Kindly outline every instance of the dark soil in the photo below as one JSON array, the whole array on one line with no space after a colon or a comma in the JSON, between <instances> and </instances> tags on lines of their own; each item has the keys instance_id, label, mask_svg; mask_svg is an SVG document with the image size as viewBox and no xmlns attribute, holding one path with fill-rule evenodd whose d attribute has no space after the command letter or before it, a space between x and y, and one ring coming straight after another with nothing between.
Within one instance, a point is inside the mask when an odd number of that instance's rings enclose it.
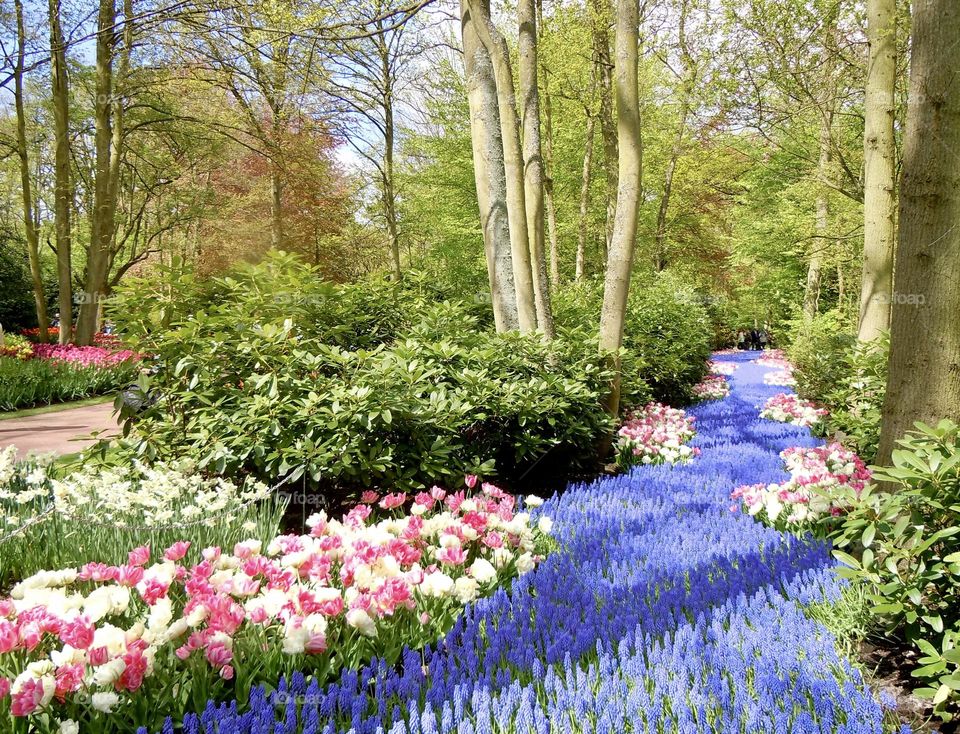
<instances>
[{"instance_id":1,"label":"dark soil","mask_svg":"<svg viewBox=\"0 0 960 734\"><path fill-rule=\"evenodd\" d=\"M915 734L960 734L960 727L957 720L946 723L934 716L930 700L921 698L911 692L917 685L917 679L910 677L910 671L918 666L916 660L919 656L916 650L897 640L872 639L861 643L859 657L865 669L873 671L869 681L873 689L895 701L895 707L888 716L896 716L900 722L909 725Z\"/></svg>"}]
</instances>

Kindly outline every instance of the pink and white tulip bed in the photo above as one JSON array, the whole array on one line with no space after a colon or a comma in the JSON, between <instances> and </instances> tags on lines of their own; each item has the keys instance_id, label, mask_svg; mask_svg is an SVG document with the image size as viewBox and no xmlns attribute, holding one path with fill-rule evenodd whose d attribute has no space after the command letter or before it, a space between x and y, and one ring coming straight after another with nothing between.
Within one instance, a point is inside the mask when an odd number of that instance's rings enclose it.
<instances>
[{"instance_id":1,"label":"pink and white tulip bed","mask_svg":"<svg viewBox=\"0 0 960 734\"><path fill-rule=\"evenodd\" d=\"M58 362L64 362L84 366L107 367L130 360L139 361L139 356L132 351L98 346L85 346L50 344L34 344L33 349L35 358Z\"/></svg>"},{"instance_id":2,"label":"pink and white tulip bed","mask_svg":"<svg viewBox=\"0 0 960 734\"><path fill-rule=\"evenodd\" d=\"M782 530L799 530L842 513L850 498L858 496L871 479L871 472L857 455L836 443L813 448L795 447L785 449L780 455L791 478L781 483L743 485L736 488L730 496L737 502L730 508L736 512L742 507L747 513L760 519L767 524Z\"/></svg>"},{"instance_id":3,"label":"pink and white tulip bed","mask_svg":"<svg viewBox=\"0 0 960 734\"><path fill-rule=\"evenodd\" d=\"M772 386L781 386L788 387L796 385L796 381L793 375L794 368L787 358L782 350L775 349L768 351L753 361L757 364L763 366L773 368L773 370L764 374L763 379L764 384Z\"/></svg>"},{"instance_id":4,"label":"pink and white tulip bed","mask_svg":"<svg viewBox=\"0 0 960 734\"><path fill-rule=\"evenodd\" d=\"M730 387L726 378L721 375L708 375L699 383L693 386L692 390L694 395L697 400L717 400L722 399L728 396L730 392Z\"/></svg>"},{"instance_id":5,"label":"pink and white tulip bed","mask_svg":"<svg viewBox=\"0 0 960 734\"><path fill-rule=\"evenodd\" d=\"M788 360L784 351L779 349L771 349L764 352L760 357L756 358L753 362L761 366L777 368L777 369L792 370L793 366Z\"/></svg>"},{"instance_id":6,"label":"pink and white tulip bed","mask_svg":"<svg viewBox=\"0 0 960 734\"><path fill-rule=\"evenodd\" d=\"M795 394L787 393L779 393L766 401L760 414L762 418L804 427L810 427L816 424L829 414L828 410L818 407L812 402L798 398Z\"/></svg>"},{"instance_id":7,"label":"pink and white tulip bed","mask_svg":"<svg viewBox=\"0 0 960 734\"><path fill-rule=\"evenodd\" d=\"M66 730L99 731L107 716L114 727L122 717L134 731L146 707L182 713L213 695L243 695L253 685L299 669L325 680L376 655L393 661L405 646L416 647L436 640L451 624L464 605L535 567L551 547L549 517L532 518L529 511L543 502L532 495L518 508L515 497L488 483L477 490L449 493L439 488L415 495L370 493L340 521L319 512L308 519L308 534L278 536L266 545L256 540L237 543L230 551L211 546L199 552L183 541L156 552L147 545L132 549L124 565L89 563L78 568L42 571L20 581L0 603L0 701L8 697L11 713L43 732ZM394 515L373 522L374 505ZM468 488L479 484L475 477L468 477Z\"/></svg>"},{"instance_id":8,"label":"pink and white tulip bed","mask_svg":"<svg viewBox=\"0 0 960 734\"><path fill-rule=\"evenodd\" d=\"M700 453L700 448L685 445L695 436L694 418L681 409L672 408L657 402L652 402L628 414L627 419L618 432L616 444L618 466L623 469L639 464L687 464Z\"/></svg>"},{"instance_id":9,"label":"pink and white tulip bed","mask_svg":"<svg viewBox=\"0 0 960 734\"><path fill-rule=\"evenodd\" d=\"M707 364L708 364L709 373L713 375L723 375L728 376L733 374L740 366L738 362L715 360L709 360Z\"/></svg>"},{"instance_id":10,"label":"pink and white tulip bed","mask_svg":"<svg viewBox=\"0 0 960 734\"><path fill-rule=\"evenodd\" d=\"M792 387L796 385L796 379L793 377L792 370L783 369L765 373L763 377L764 384L772 386Z\"/></svg>"}]
</instances>

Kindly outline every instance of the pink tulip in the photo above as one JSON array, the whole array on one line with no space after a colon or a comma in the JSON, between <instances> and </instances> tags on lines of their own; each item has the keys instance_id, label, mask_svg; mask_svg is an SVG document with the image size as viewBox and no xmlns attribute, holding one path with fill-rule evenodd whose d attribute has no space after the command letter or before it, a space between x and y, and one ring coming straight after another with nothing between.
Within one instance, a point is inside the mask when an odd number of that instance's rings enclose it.
<instances>
[{"instance_id":1,"label":"pink tulip","mask_svg":"<svg viewBox=\"0 0 960 734\"><path fill-rule=\"evenodd\" d=\"M93 641L95 629L94 625L85 616L81 616L62 627L59 634L61 640L66 644L80 650L84 650L88 648Z\"/></svg>"},{"instance_id":2,"label":"pink tulip","mask_svg":"<svg viewBox=\"0 0 960 734\"><path fill-rule=\"evenodd\" d=\"M387 510L394 509L401 506L406 502L407 496L405 493L396 493L394 494L388 494L380 501L379 506L383 509Z\"/></svg>"},{"instance_id":3,"label":"pink tulip","mask_svg":"<svg viewBox=\"0 0 960 734\"><path fill-rule=\"evenodd\" d=\"M12 716L19 717L28 716L36 710L43 699L45 693L43 684L40 680L33 678L28 678L21 686L19 691L12 696L11 709Z\"/></svg>"},{"instance_id":4,"label":"pink tulip","mask_svg":"<svg viewBox=\"0 0 960 734\"><path fill-rule=\"evenodd\" d=\"M150 546L141 546L129 552L128 557L128 563L133 566L144 566L149 561L150 555Z\"/></svg>"},{"instance_id":5,"label":"pink tulip","mask_svg":"<svg viewBox=\"0 0 960 734\"><path fill-rule=\"evenodd\" d=\"M191 543L187 541L178 541L165 550L164 555L164 559L172 561L178 561L184 558L190 547Z\"/></svg>"}]
</instances>

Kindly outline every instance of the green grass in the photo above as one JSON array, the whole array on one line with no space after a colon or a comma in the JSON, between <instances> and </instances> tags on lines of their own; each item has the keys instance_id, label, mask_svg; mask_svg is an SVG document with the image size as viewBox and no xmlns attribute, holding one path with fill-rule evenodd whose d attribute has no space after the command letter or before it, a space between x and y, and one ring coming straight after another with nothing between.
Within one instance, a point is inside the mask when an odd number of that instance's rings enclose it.
<instances>
[{"instance_id":1,"label":"green grass","mask_svg":"<svg viewBox=\"0 0 960 734\"><path fill-rule=\"evenodd\" d=\"M835 637L838 651L853 662L857 662L860 646L873 629L866 592L862 585L851 585L844 588L839 599L835 602L827 602L809 605L806 609L808 616L823 625Z\"/></svg>"},{"instance_id":2,"label":"green grass","mask_svg":"<svg viewBox=\"0 0 960 734\"><path fill-rule=\"evenodd\" d=\"M89 398L42 406L11 411L0 412L0 421L23 418L77 408L100 404L113 401L114 395L102 395Z\"/></svg>"},{"instance_id":3,"label":"green grass","mask_svg":"<svg viewBox=\"0 0 960 734\"><path fill-rule=\"evenodd\" d=\"M870 605L864 585L852 584L845 588L837 601L809 605L804 609L809 617L822 625L835 637L837 651L849 660L853 666L860 671L868 685L874 688L876 677L876 670L867 662L861 659L861 645L868 637L877 633L877 628L870 614ZM915 732L933 731L922 721L902 721L897 711L886 710L884 714L883 727L883 734L897 734L901 729L903 723L909 723Z\"/></svg>"}]
</instances>

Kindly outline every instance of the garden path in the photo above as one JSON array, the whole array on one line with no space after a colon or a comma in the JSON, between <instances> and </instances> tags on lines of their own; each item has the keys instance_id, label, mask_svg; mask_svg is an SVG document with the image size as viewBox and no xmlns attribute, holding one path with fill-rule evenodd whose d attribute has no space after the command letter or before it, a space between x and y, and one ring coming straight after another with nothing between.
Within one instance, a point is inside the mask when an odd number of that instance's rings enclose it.
<instances>
[{"instance_id":1,"label":"garden path","mask_svg":"<svg viewBox=\"0 0 960 734\"><path fill-rule=\"evenodd\" d=\"M112 401L98 404L42 414L0 421L0 448L15 444L21 458L30 452L44 453L53 452L61 455L75 453L96 442L88 437L94 431L105 432L104 435L117 433L118 427L114 416Z\"/></svg>"}]
</instances>

